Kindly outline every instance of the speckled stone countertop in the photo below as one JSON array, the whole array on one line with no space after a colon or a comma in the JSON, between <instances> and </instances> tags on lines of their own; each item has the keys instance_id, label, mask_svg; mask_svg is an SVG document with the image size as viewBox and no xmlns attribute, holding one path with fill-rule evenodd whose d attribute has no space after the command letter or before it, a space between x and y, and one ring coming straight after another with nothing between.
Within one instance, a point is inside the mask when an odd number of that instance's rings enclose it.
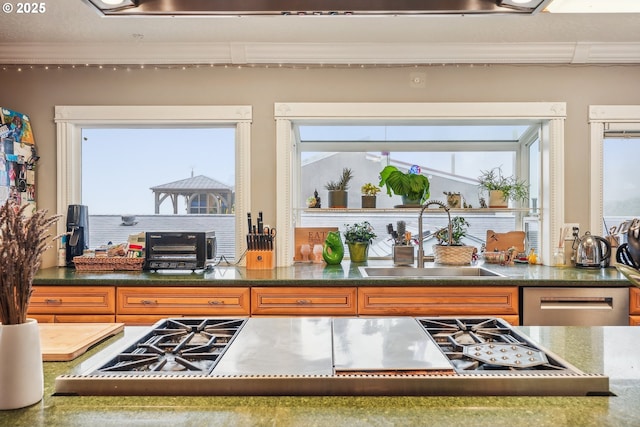
<instances>
[{"instance_id":1,"label":"speckled stone countertop","mask_svg":"<svg viewBox=\"0 0 640 427\"><path fill-rule=\"evenodd\" d=\"M193 272L188 271L182 272L83 272L68 268L48 268L40 270L34 280L34 285L89 285L93 286L106 285L129 286L378 286L450 286L476 284L496 286L508 285L529 286L629 286L630 282L614 268L598 269L588 269L520 264L505 266L485 263L484 267L504 275L500 277L489 276L471 277L363 277L359 267L391 266L391 260L371 260L366 264L350 264L347 260L336 266L330 266L323 264L296 264L290 267L283 267L270 270L248 270L243 267L218 265L207 271ZM427 262L426 267L434 265Z\"/></svg>"},{"instance_id":2,"label":"speckled stone countertop","mask_svg":"<svg viewBox=\"0 0 640 427\"><path fill-rule=\"evenodd\" d=\"M50 426L270 426L432 426L512 427L517 426L594 426L637 427L640 423L640 348L640 327L519 327L531 338L585 372L606 374L610 379L610 390L616 396L568 397L287 397L158 397L132 396L125 397L53 396L55 377L70 373L75 366L124 335L119 335L99 345L86 354L71 362L45 362L45 399L31 407L10 411L0 411L0 425L16 427Z\"/></svg>"}]
</instances>

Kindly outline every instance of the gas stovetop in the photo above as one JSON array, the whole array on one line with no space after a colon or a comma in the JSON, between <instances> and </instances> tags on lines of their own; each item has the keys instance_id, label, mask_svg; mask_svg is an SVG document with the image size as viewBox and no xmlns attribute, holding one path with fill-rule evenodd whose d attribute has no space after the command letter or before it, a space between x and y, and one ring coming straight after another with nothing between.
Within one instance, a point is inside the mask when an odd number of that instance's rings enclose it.
<instances>
[{"instance_id":1,"label":"gas stovetop","mask_svg":"<svg viewBox=\"0 0 640 427\"><path fill-rule=\"evenodd\" d=\"M97 369L96 373L109 374L120 373L144 375L151 373L191 374L196 373L210 373L247 320L198 319L180 318L164 320L158 323L145 335L123 351Z\"/></svg>"},{"instance_id":2,"label":"gas stovetop","mask_svg":"<svg viewBox=\"0 0 640 427\"><path fill-rule=\"evenodd\" d=\"M449 360L458 373L480 373L484 374L503 371L527 373L531 371L563 371L569 369L569 365L562 362L557 358L542 350L527 337L519 333L503 320L496 318L483 319L473 318L426 318L417 320L436 343Z\"/></svg>"},{"instance_id":3,"label":"gas stovetop","mask_svg":"<svg viewBox=\"0 0 640 427\"><path fill-rule=\"evenodd\" d=\"M90 395L609 395L607 376L584 373L540 346L499 318L434 318L382 317L378 318L276 317L271 318L178 318L164 319L130 339L122 339L82 363L71 374L58 377L55 386L57 395Z\"/></svg>"}]
</instances>

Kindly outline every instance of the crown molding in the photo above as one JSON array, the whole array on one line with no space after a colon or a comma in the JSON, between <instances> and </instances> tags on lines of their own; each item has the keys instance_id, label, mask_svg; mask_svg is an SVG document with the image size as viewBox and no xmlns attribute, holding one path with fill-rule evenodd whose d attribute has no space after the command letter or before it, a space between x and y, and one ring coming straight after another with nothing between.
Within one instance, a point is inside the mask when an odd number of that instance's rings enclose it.
<instances>
[{"instance_id":1,"label":"crown molding","mask_svg":"<svg viewBox=\"0 0 640 427\"><path fill-rule=\"evenodd\" d=\"M0 43L0 64L119 64L123 65L172 64L406 64L640 64L640 43L592 43L586 42L572 43L396 43L232 43L18 43Z\"/></svg>"}]
</instances>

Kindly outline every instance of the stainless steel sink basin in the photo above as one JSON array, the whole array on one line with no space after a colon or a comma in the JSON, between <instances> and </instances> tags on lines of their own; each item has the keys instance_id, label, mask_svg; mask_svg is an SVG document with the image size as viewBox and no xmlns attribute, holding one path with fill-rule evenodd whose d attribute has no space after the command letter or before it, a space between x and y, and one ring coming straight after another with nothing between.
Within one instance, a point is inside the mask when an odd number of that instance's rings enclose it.
<instances>
[{"instance_id":1,"label":"stainless steel sink basin","mask_svg":"<svg viewBox=\"0 0 640 427\"><path fill-rule=\"evenodd\" d=\"M463 266L436 266L432 267L419 268L407 267L359 267L362 277L436 277L440 278L445 277L491 276L496 277L504 277L503 275L487 269L483 267Z\"/></svg>"}]
</instances>

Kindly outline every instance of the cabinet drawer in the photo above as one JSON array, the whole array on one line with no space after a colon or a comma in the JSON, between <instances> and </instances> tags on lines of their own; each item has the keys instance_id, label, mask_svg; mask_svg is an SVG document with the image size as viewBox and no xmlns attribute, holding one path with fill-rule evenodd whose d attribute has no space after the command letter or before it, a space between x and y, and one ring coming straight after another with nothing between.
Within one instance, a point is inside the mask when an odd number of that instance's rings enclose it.
<instances>
[{"instance_id":1,"label":"cabinet drawer","mask_svg":"<svg viewBox=\"0 0 640 427\"><path fill-rule=\"evenodd\" d=\"M639 315L629 316L629 325L632 326L640 326L640 317Z\"/></svg>"},{"instance_id":2,"label":"cabinet drawer","mask_svg":"<svg viewBox=\"0 0 640 427\"><path fill-rule=\"evenodd\" d=\"M261 288L251 288L251 315L345 315L356 315L356 288L346 287L327 288L309 287L281 288Z\"/></svg>"},{"instance_id":3,"label":"cabinet drawer","mask_svg":"<svg viewBox=\"0 0 640 427\"><path fill-rule=\"evenodd\" d=\"M358 315L365 315L433 316L442 315L467 315L476 316L489 314L496 315L518 315L518 287L363 287L358 289Z\"/></svg>"},{"instance_id":4,"label":"cabinet drawer","mask_svg":"<svg viewBox=\"0 0 640 427\"><path fill-rule=\"evenodd\" d=\"M90 287L86 286L34 286L29 307L29 313L38 314L115 314L115 287L101 286Z\"/></svg>"},{"instance_id":5,"label":"cabinet drawer","mask_svg":"<svg viewBox=\"0 0 640 427\"><path fill-rule=\"evenodd\" d=\"M640 315L640 289L635 287L631 287L630 290L629 300L630 302L629 313L633 315Z\"/></svg>"},{"instance_id":6,"label":"cabinet drawer","mask_svg":"<svg viewBox=\"0 0 640 427\"><path fill-rule=\"evenodd\" d=\"M178 313L182 315L208 315L212 316L225 315L249 315L249 288L241 288L159 287L150 288L146 287L122 287L117 289L117 314L151 314L174 315Z\"/></svg>"}]
</instances>

